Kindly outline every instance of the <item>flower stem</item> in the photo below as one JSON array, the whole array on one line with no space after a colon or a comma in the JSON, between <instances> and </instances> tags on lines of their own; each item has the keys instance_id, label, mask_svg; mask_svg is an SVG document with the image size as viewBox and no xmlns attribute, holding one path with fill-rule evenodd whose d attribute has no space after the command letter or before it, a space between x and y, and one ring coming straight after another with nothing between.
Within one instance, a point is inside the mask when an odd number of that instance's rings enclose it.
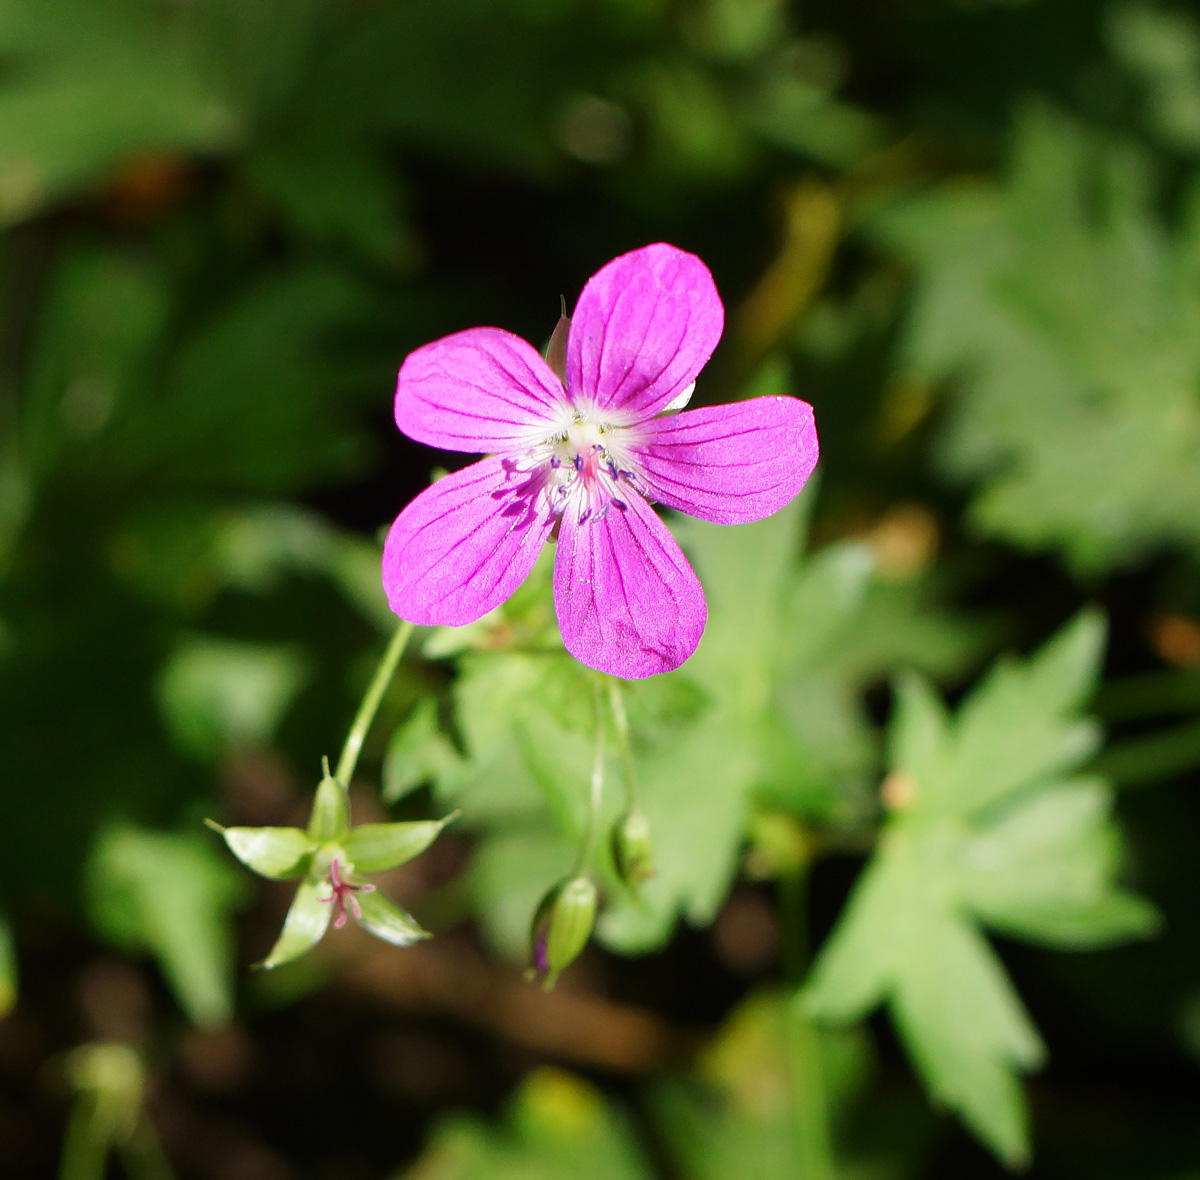
<instances>
[{"instance_id":1,"label":"flower stem","mask_svg":"<svg viewBox=\"0 0 1200 1180\"><path fill-rule=\"evenodd\" d=\"M355 769L364 740L413 630L413 624L402 621L392 637L360 705L344 744L337 766L335 777L344 790L348 788Z\"/></svg>"},{"instance_id":2,"label":"flower stem","mask_svg":"<svg viewBox=\"0 0 1200 1180\"><path fill-rule=\"evenodd\" d=\"M800 1173L808 1180L834 1180L836 1172L829 1128L829 1114L819 1030L797 1004L793 1003L788 1012L788 1036L795 1139L801 1166Z\"/></svg>"},{"instance_id":3,"label":"flower stem","mask_svg":"<svg viewBox=\"0 0 1200 1180\"><path fill-rule=\"evenodd\" d=\"M593 765L590 780L589 806L584 835L575 871L573 875L577 877L585 874L593 859L603 798L603 787L605 752L605 733L606 729L598 681L593 680L593 696L596 731Z\"/></svg>"},{"instance_id":4,"label":"flower stem","mask_svg":"<svg viewBox=\"0 0 1200 1180\"><path fill-rule=\"evenodd\" d=\"M610 707L613 717L620 755L622 772L626 788L626 806L629 811L637 806L638 787L635 763L633 757L629 725L620 682L614 678L607 678L607 687Z\"/></svg>"},{"instance_id":5,"label":"flower stem","mask_svg":"<svg viewBox=\"0 0 1200 1180\"><path fill-rule=\"evenodd\" d=\"M798 1003L793 1002L787 1014L788 1053L793 1106L794 1129L802 1174L809 1180L834 1180L836 1170L830 1136L829 1115L820 1032ZM809 966L808 924L807 911L809 866L806 862L784 867L778 878L777 891L781 932L782 964L785 978L792 986L798 986Z\"/></svg>"}]
</instances>

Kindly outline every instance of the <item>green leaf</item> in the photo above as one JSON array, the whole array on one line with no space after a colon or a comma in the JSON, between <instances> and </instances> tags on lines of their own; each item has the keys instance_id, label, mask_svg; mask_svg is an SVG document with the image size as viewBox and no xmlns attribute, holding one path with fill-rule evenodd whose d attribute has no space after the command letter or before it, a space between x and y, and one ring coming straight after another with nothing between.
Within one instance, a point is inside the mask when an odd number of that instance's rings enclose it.
<instances>
[{"instance_id":1,"label":"green leaf","mask_svg":"<svg viewBox=\"0 0 1200 1180\"><path fill-rule=\"evenodd\" d=\"M230 849L239 860L256 873L271 879L285 879L302 875L316 846L312 838L306 831L295 828L267 827L233 827L219 829Z\"/></svg>"},{"instance_id":2,"label":"green leaf","mask_svg":"<svg viewBox=\"0 0 1200 1180\"><path fill-rule=\"evenodd\" d=\"M800 551L806 502L800 500L769 519L734 529L695 521L671 522L705 585L709 622L696 654L679 671L622 686L632 732L639 804L655 836L654 874L632 899L618 881L606 849L595 869L609 902L597 925L601 942L629 954L664 944L679 917L700 925L713 919L738 869L748 817L762 804L836 827L865 826L871 814L870 778L879 750L860 696L901 658L938 675L959 670L978 647L979 632L932 609L928 587L878 580L871 549L860 543L836 544L802 559ZM470 822L485 823L474 886L492 941L519 957L533 904L570 868L582 829L594 744L595 719L590 675L554 649L543 649L538 620L553 620L550 582L537 572L517 605L506 604L470 642L481 646L464 657L455 691L455 721L466 756L438 773L438 794L462 807ZM626 811L622 773L610 741L602 825L607 830ZM518 650L486 650L509 640Z\"/></svg>"},{"instance_id":3,"label":"green leaf","mask_svg":"<svg viewBox=\"0 0 1200 1180\"><path fill-rule=\"evenodd\" d=\"M995 954L971 925L931 912L928 920L908 926L910 962L901 965L892 1006L896 1023L934 1099L961 1113L970 1126L1009 1166L1019 1167L1029 1160L1027 1107L1014 1073L1041 1065L1045 1050Z\"/></svg>"},{"instance_id":4,"label":"green leaf","mask_svg":"<svg viewBox=\"0 0 1200 1180\"><path fill-rule=\"evenodd\" d=\"M980 530L1030 549L1058 551L1083 572L1128 564L1165 543L1200 551L1200 404L1193 379L1200 360L1200 293L1194 281L1194 246L1185 233L1170 235L1160 218L1147 159L1128 145L1091 134L1042 106L1029 106L1017 123L1008 177L999 185L952 186L892 205L873 221L879 237L915 264L918 288L899 365L918 383L953 382L953 401L937 455L948 476L977 485L971 516Z\"/></svg>"},{"instance_id":5,"label":"green leaf","mask_svg":"<svg viewBox=\"0 0 1200 1180\"><path fill-rule=\"evenodd\" d=\"M357 893L356 898L361 910L360 924L377 937L399 947L405 947L430 936L415 921L412 917L377 891Z\"/></svg>"},{"instance_id":6,"label":"green leaf","mask_svg":"<svg viewBox=\"0 0 1200 1180\"><path fill-rule=\"evenodd\" d=\"M384 758L382 794L385 802L393 803L423 783L435 779L443 773L452 773L461 757L438 727L436 701L427 697L418 702L411 715L394 733Z\"/></svg>"},{"instance_id":7,"label":"green leaf","mask_svg":"<svg viewBox=\"0 0 1200 1180\"><path fill-rule=\"evenodd\" d=\"M88 898L95 926L119 944L153 953L180 1004L195 1023L209 1025L226 1022L232 1015L232 940L229 919L231 910L242 898L242 884L237 872L205 842L191 835L162 833L118 823L100 832L90 861Z\"/></svg>"},{"instance_id":8,"label":"green leaf","mask_svg":"<svg viewBox=\"0 0 1200 1180\"><path fill-rule=\"evenodd\" d=\"M159 678L156 695L168 726L180 745L197 756L210 759L231 748L268 743L309 678L309 660L293 646L255 643L196 636L186 640L173 652Z\"/></svg>"},{"instance_id":9,"label":"green leaf","mask_svg":"<svg viewBox=\"0 0 1200 1180\"><path fill-rule=\"evenodd\" d=\"M449 820L365 824L352 827L340 844L356 871L367 873L388 870L413 859L432 844Z\"/></svg>"},{"instance_id":10,"label":"green leaf","mask_svg":"<svg viewBox=\"0 0 1200 1180\"><path fill-rule=\"evenodd\" d=\"M858 1020L880 1002L888 1003L905 1044L932 1097L959 1113L978 1136L1012 1167L1028 1159L1027 1114L1017 1075L1039 1065L1044 1054L1039 1038L980 927L1065 948L1105 945L1150 933L1156 922L1153 907L1114 884L1119 867L1119 833L1110 817L1112 791L1102 781L1064 777L1096 747L1096 729L1078 713L1099 674L1104 628L1099 615L1085 611L1027 661L1000 660L951 718L927 683L916 674L900 679L890 741L891 772L883 797L892 810L877 849L801 995L813 1017L838 1024Z\"/></svg>"},{"instance_id":11,"label":"green leaf","mask_svg":"<svg viewBox=\"0 0 1200 1180\"><path fill-rule=\"evenodd\" d=\"M327 900L322 900L323 883L305 879L300 885L287 914L282 932L269 954L258 966L263 969L271 969L295 960L310 951L323 937L330 923L333 907Z\"/></svg>"}]
</instances>

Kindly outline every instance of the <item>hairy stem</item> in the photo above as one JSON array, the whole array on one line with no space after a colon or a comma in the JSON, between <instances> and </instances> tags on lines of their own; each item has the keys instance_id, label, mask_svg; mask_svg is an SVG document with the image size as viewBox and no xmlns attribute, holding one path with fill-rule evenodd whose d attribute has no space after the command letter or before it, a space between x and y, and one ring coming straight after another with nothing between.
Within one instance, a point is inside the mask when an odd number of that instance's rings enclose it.
<instances>
[{"instance_id":1,"label":"hairy stem","mask_svg":"<svg viewBox=\"0 0 1200 1180\"><path fill-rule=\"evenodd\" d=\"M616 733L622 772L626 788L626 808L632 810L637 804L638 788L635 763L633 757L629 725L620 682L613 678L607 678L608 696Z\"/></svg>"},{"instance_id":2,"label":"hairy stem","mask_svg":"<svg viewBox=\"0 0 1200 1180\"><path fill-rule=\"evenodd\" d=\"M791 1004L788 1013L788 1037L795 1134L800 1164L799 1172L808 1180L834 1180L836 1171L830 1135L829 1116L819 1031L797 1004Z\"/></svg>"},{"instance_id":3,"label":"hairy stem","mask_svg":"<svg viewBox=\"0 0 1200 1180\"><path fill-rule=\"evenodd\" d=\"M342 750L337 766L335 777L344 790L348 788L355 769L364 740L413 630L413 624L402 621L392 637L360 705Z\"/></svg>"},{"instance_id":4,"label":"hairy stem","mask_svg":"<svg viewBox=\"0 0 1200 1180\"><path fill-rule=\"evenodd\" d=\"M590 779L589 805L583 841L581 845L574 876L584 875L592 863L598 831L603 798L603 786L606 740L606 728L598 681L593 681L593 698L596 729L593 764Z\"/></svg>"}]
</instances>

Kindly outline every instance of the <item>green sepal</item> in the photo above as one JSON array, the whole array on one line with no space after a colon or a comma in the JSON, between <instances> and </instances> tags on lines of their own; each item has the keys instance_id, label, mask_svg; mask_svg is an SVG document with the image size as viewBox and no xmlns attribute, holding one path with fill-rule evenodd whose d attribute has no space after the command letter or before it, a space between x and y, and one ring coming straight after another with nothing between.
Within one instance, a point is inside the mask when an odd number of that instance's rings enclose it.
<instances>
[{"instance_id":1,"label":"green sepal","mask_svg":"<svg viewBox=\"0 0 1200 1180\"><path fill-rule=\"evenodd\" d=\"M306 880L299 887L287 915L281 935L267 957L256 966L262 969L271 969L299 958L313 948L325 934L331 919L333 906L321 898L321 886L325 883Z\"/></svg>"},{"instance_id":2,"label":"green sepal","mask_svg":"<svg viewBox=\"0 0 1200 1180\"><path fill-rule=\"evenodd\" d=\"M254 872L271 879L287 879L302 875L309 865L315 845L309 834L301 829L288 827L235 827L219 829L231 851L240 861Z\"/></svg>"},{"instance_id":3,"label":"green sepal","mask_svg":"<svg viewBox=\"0 0 1200 1180\"><path fill-rule=\"evenodd\" d=\"M377 937L396 946L404 947L431 936L412 917L377 891L356 894L356 899L361 910L360 924Z\"/></svg>"},{"instance_id":4,"label":"green sepal","mask_svg":"<svg viewBox=\"0 0 1200 1180\"><path fill-rule=\"evenodd\" d=\"M347 858L358 872L375 872L390 869L413 859L431 845L450 818L440 821L422 821L366 824L353 827L340 843Z\"/></svg>"},{"instance_id":5,"label":"green sepal","mask_svg":"<svg viewBox=\"0 0 1200 1180\"><path fill-rule=\"evenodd\" d=\"M307 830L312 841L319 844L340 840L349 825L349 810L346 792L334 778L326 774L317 789Z\"/></svg>"}]
</instances>

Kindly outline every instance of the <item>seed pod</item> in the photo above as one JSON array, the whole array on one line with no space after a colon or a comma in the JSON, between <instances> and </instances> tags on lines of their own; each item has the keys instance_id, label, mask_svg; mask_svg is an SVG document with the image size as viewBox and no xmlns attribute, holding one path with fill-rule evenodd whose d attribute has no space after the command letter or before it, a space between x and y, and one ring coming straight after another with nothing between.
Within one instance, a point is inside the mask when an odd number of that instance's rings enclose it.
<instances>
[{"instance_id":1,"label":"seed pod","mask_svg":"<svg viewBox=\"0 0 1200 1180\"><path fill-rule=\"evenodd\" d=\"M612 848L613 860L621 880L634 891L645 881L653 876L653 844L651 828L644 814L635 807L625 814L612 829Z\"/></svg>"},{"instance_id":2,"label":"seed pod","mask_svg":"<svg viewBox=\"0 0 1200 1180\"><path fill-rule=\"evenodd\" d=\"M549 891L536 911L531 930L531 948L533 963L526 978L541 977L547 990L553 987L561 971L577 958L587 943L594 925L598 899L596 887L590 879L580 876L562 881Z\"/></svg>"},{"instance_id":3,"label":"seed pod","mask_svg":"<svg viewBox=\"0 0 1200 1180\"><path fill-rule=\"evenodd\" d=\"M326 774L319 785L315 796L308 827L308 834L315 843L322 844L340 839L349 827L349 814L346 792L334 778Z\"/></svg>"}]
</instances>

